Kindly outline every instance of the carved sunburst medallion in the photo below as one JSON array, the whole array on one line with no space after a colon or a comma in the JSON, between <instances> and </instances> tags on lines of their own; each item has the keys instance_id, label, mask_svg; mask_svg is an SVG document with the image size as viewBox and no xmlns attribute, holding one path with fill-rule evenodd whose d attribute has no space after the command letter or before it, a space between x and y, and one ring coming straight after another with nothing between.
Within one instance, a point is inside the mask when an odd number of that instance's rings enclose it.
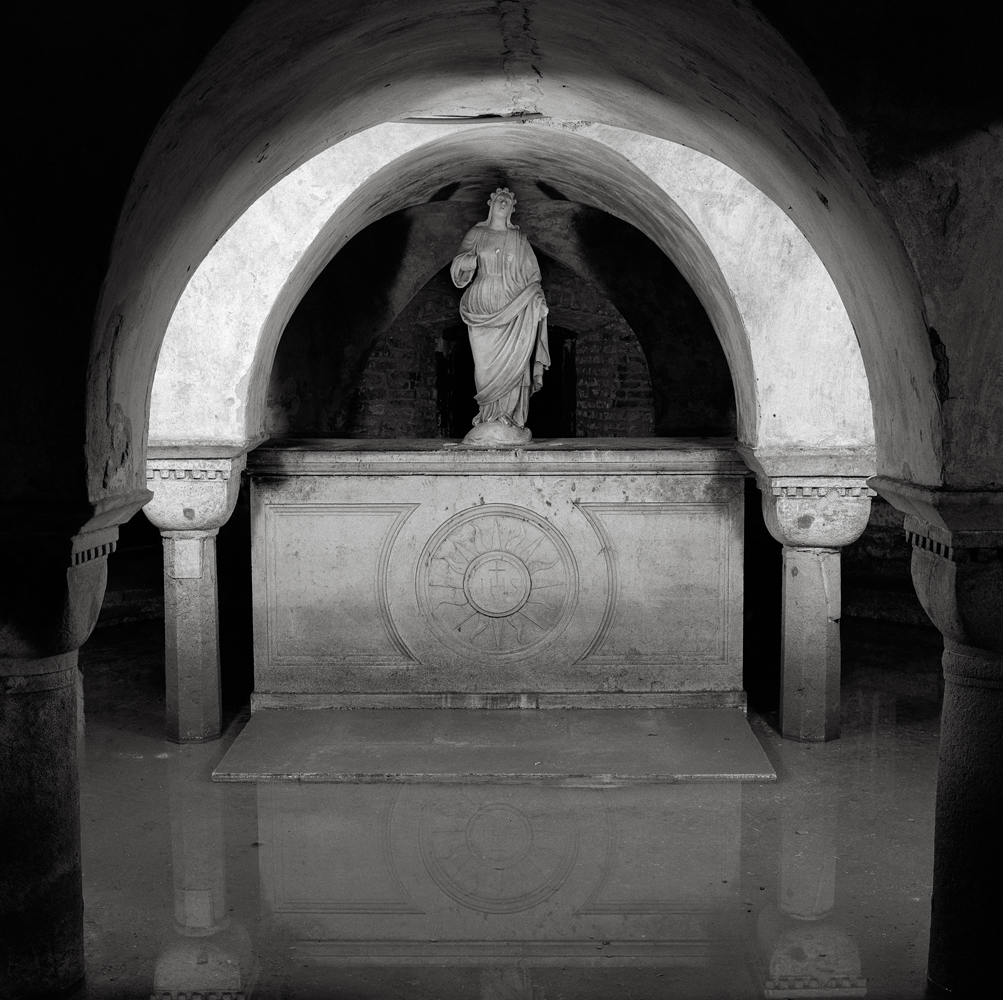
<instances>
[{"instance_id":1,"label":"carved sunburst medallion","mask_svg":"<svg viewBox=\"0 0 1003 1000\"><path fill-rule=\"evenodd\" d=\"M528 910L552 898L563 887L577 860L580 840L579 817L571 810L555 808L548 790L522 788L516 801L485 797L483 790L464 791L441 809L424 808L419 827L419 841L423 865L441 891L466 908L485 913L514 913Z\"/></svg>"},{"instance_id":2,"label":"carved sunburst medallion","mask_svg":"<svg viewBox=\"0 0 1003 1000\"><path fill-rule=\"evenodd\" d=\"M525 508L501 504L480 506L460 513L441 526L426 546L419 563L416 585L418 599L430 629L451 648L461 653L513 658L536 652L562 633L574 610L578 591L577 569L570 549L561 534L547 521Z\"/></svg>"}]
</instances>

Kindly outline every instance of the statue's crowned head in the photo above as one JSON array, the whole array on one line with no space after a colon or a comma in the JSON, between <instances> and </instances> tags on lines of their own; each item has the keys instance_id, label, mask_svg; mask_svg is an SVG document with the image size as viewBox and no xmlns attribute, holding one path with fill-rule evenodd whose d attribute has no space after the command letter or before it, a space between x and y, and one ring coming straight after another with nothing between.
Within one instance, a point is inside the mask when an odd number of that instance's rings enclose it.
<instances>
[{"instance_id":1,"label":"statue's crowned head","mask_svg":"<svg viewBox=\"0 0 1003 1000\"><path fill-rule=\"evenodd\" d=\"M487 200L489 206L489 210L494 208L495 201L501 198L503 202L507 201L509 207L509 211L513 210L516 203L516 199L512 191L506 187L499 187L491 194Z\"/></svg>"}]
</instances>

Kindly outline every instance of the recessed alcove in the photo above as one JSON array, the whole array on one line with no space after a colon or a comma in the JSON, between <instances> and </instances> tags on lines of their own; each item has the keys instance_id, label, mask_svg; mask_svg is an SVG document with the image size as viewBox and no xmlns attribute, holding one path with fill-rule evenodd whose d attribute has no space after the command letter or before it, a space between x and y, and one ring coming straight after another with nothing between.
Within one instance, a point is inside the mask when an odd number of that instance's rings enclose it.
<instances>
[{"instance_id":1,"label":"recessed alcove","mask_svg":"<svg viewBox=\"0 0 1003 1000\"><path fill-rule=\"evenodd\" d=\"M453 438L464 436L473 416L473 361L458 309L461 291L453 287L446 266L434 270L406 302L404 296L439 260L449 259L483 199L450 202L438 196L429 203L389 215L351 239L316 278L287 322L269 378L264 427L268 437ZM537 438L566 437L735 436L735 398L727 361L702 304L670 260L642 232L610 214L558 197L547 185L549 194L532 202L525 231L535 248L549 309L552 368L531 405L529 423ZM563 248L587 275L535 244L538 229L553 250Z\"/></svg>"}]
</instances>

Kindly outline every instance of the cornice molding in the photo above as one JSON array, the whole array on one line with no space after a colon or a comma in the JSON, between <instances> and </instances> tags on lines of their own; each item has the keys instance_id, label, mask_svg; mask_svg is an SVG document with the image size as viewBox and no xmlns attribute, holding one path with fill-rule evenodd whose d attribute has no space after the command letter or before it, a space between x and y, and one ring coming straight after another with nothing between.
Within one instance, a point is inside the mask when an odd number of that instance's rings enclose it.
<instances>
[{"instance_id":1,"label":"cornice molding","mask_svg":"<svg viewBox=\"0 0 1003 1000\"><path fill-rule=\"evenodd\" d=\"M781 450L774 450L737 442L736 449L760 482L769 479L794 479L827 481L847 479L865 481L874 474L876 467L874 446L864 446L829 449L806 450L795 445Z\"/></svg>"},{"instance_id":2,"label":"cornice molding","mask_svg":"<svg viewBox=\"0 0 1003 1000\"><path fill-rule=\"evenodd\" d=\"M919 522L924 522L930 528L915 527L917 531L927 536L932 529L950 533L960 539L976 534L1003 538L1003 490L958 490L912 483L885 477L872 477L867 483L897 509ZM976 540L973 536L969 546L997 546L1003 542L988 539ZM964 543L940 539L952 545Z\"/></svg>"}]
</instances>

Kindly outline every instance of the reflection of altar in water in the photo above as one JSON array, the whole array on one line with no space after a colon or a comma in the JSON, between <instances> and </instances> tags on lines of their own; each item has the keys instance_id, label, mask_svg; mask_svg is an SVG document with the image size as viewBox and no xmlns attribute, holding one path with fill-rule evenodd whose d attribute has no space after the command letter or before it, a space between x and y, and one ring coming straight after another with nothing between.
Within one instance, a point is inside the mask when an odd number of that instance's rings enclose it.
<instances>
[{"instance_id":1,"label":"reflection of altar in water","mask_svg":"<svg viewBox=\"0 0 1003 1000\"><path fill-rule=\"evenodd\" d=\"M551 996L547 985L615 969L620 977L631 967L643 978L668 967L702 991L733 976L744 960L740 921L741 786L736 783L591 789L492 785L360 785L271 782L258 784L261 896L269 932L292 942L297 959L332 966L472 967L481 970L485 997L490 982L535 984Z\"/></svg>"},{"instance_id":2,"label":"reflection of altar in water","mask_svg":"<svg viewBox=\"0 0 1003 1000\"><path fill-rule=\"evenodd\" d=\"M823 777L795 774L785 786L745 787L739 782L636 784L602 788L481 782L464 784L259 781L254 788L208 783L207 773L220 747L183 747L171 764L171 820L176 918L155 967L156 997L215 990L222 996L345 995L427 995L536 1000L541 996L682 996L696 1000L732 996L866 996L856 943L836 917L836 804ZM227 917L234 907L254 929L254 953L248 932ZM224 847L223 800L228 796L227 821L229 850Z\"/></svg>"},{"instance_id":3,"label":"reflection of altar in water","mask_svg":"<svg viewBox=\"0 0 1003 1000\"><path fill-rule=\"evenodd\" d=\"M283 441L251 453L255 636L255 708L490 706L649 708L742 706L742 579L744 466L729 442L665 439L542 441L517 450L469 452L443 441Z\"/></svg>"}]
</instances>

